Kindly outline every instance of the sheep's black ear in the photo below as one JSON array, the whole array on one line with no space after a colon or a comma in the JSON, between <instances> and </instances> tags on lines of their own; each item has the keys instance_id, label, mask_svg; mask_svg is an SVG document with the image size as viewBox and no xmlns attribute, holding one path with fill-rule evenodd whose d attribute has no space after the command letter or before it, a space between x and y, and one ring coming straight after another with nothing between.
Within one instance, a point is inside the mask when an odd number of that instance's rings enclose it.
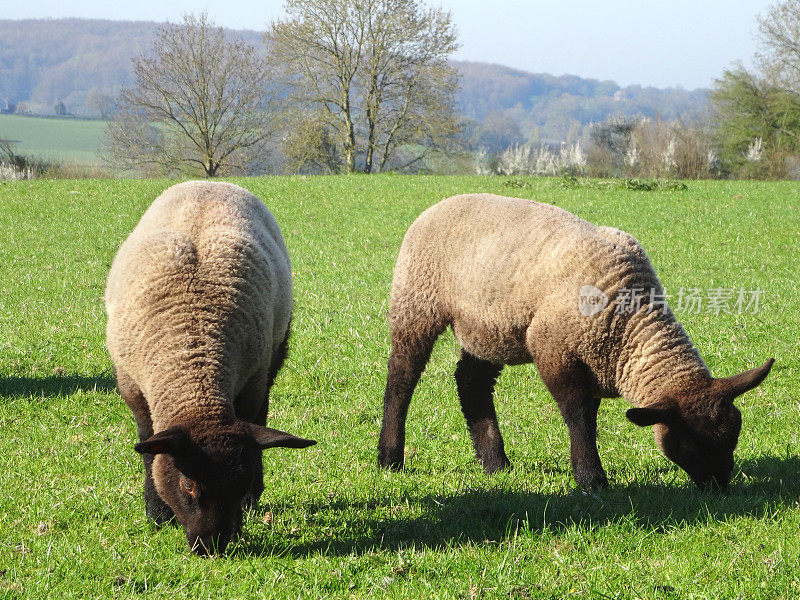
<instances>
[{"instance_id":1,"label":"sheep's black ear","mask_svg":"<svg viewBox=\"0 0 800 600\"><path fill-rule=\"evenodd\" d=\"M140 442L134 446L134 449L141 454L161 454L165 453L175 455L179 453L189 445L190 441L189 437L185 429L179 426L173 426L152 436L146 440Z\"/></svg>"},{"instance_id":2,"label":"sheep's black ear","mask_svg":"<svg viewBox=\"0 0 800 600\"><path fill-rule=\"evenodd\" d=\"M247 424L250 430L254 440L260 449L265 449L275 447L304 448L316 444L316 440L303 439L279 430L260 426L252 424Z\"/></svg>"},{"instance_id":3,"label":"sheep's black ear","mask_svg":"<svg viewBox=\"0 0 800 600\"><path fill-rule=\"evenodd\" d=\"M720 387L726 392L729 397L734 398L758 386L768 375L774 363L774 358L770 358L764 365L733 376L717 379L714 386Z\"/></svg>"},{"instance_id":4,"label":"sheep's black ear","mask_svg":"<svg viewBox=\"0 0 800 600\"><path fill-rule=\"evenodd\" d=\"M677 410L670 408L648 408L632 408L626 411L626 417L635 424L641 426L651 426L660 423L668 425L673 424L677 421L678 415Z\"/></svg>"}]
</instances>

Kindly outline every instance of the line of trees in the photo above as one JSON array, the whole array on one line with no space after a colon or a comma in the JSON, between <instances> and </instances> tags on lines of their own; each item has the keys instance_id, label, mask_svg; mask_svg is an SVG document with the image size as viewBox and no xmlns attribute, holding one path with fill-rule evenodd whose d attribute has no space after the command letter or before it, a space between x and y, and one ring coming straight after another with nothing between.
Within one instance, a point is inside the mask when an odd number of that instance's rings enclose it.
<instances>
[{"instance_id":1,"label":"line of trees","mask_svg":"<svg viewBox=\"0 0 800 600\"><path fill-rule=\"evenodd\" d=\"M108 155L115 165L152 173L178 172L209 177L280 169L292 172L374 172L420 168L436 156L449 155L454 169L499 173L585 174L601 176L700 177L799 177L800 165L800 0L781 0L757 20L761 48L753 72L740 65L723 72L710 91L711 117L696 123L618 116L571 133L565 144L534 147L523 144L513 130L504 137L502 123L496 128L500 141L488 152L469 145L476 132L462 131L464 123L454 108L459 75L447 61L459 44L449 11L427 8L420 0L285 0L285 17L269 25L262 48L228 35L204 14L162 29L148 56L135 59L136 84L123 90L108 130Z\"/></svg>"},{"instance_id":2,"label":"line of trees","mask_svg":"<svg viewBox=\"0 0 800 600\"><path fill-rule=\"evenodd\" d=\"M772 5L757 20L760 49L755 58L756 69L750 70L741 65L724 71L714 84L709 96L710 112L706 118L691 122L624 116L613 117L575 133L557 148L514 145L492 156L484 157L478 171L510 174L531 173L552 174L563 173L602 176L699 178L704 177L785 178L800 179L800 0L782 0Z\"/></svg>"},{"instance_id":3,"label":"line of trees","mask_svg":"<svg viewBox=\"0 0 800 600\"><path fill-rule=\"evenodd\" d=\"M424 159L431 151L450 148L459 132L459 119L453 106L458 74L445 60L459 46L449 11L425 8L416 0L286 0L286 17L271 24L265 36L266 55L250 43L229 36L203 13L162 29L149 55L134 59L136 84L121 91L117 113L108 128L107 154L114 165L151 172L180 172L211 177L226 174L263 171L269 144L280 146L289 171L318 170L368 173L409 167Z\"/></svg>"}]
</instances>

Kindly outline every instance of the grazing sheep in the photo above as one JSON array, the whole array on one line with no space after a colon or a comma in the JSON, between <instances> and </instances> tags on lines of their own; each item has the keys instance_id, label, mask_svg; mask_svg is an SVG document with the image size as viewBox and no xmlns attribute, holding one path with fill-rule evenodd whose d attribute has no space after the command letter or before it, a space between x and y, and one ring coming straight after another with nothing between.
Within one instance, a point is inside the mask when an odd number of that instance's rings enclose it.
<instances>
[{"instance_id":1,"label":"grazing sheep","mask_svg":"<svg viewBox=\"0 0 800 600\"><path fill-rule=\"evenodd\" d=\"M741 416L732 399L758 385L767 375L774 361L732 377L715 379L664 300L662 287L642 247L628 234L612 228L595 226L557 207L525 200L482 194L449 197L424 212L409 228L401 247L393 278L390 310L391 346L379 449L379 464L392 469L403 467L405 424L410 399L438 335L449 325L463 349L454 374L459 396L478 459L488 473L509 466L493 403L493 386L503 366L533 362L558 405L569 430L572 468L576 482L583 488L606 487L608 481L596 448L596 417L601 398L623 396L635 406L625 414L635 425L654 425L655 441L667 457L684 469L698 486L727 486L733 469L733 453L741 428ZM640 291L640 305L622 302L632 289Z\"/></svg>"},{"instance_id":2,"label":"grazing sheep","mask_svg":"<svg viewBox=\"0 0 800 600\"><path fill-rule=\"evenodd\" d=\"M137 420L139 443L134 447L142 456L145 468L144 494L148 516L160 524L175 516L184 529L191 549L200 555L222 551L241 525L243 505L256 502L263 490L261 450L278 446L300 448L316 443L265 426L268 407L268 392L286 355L292 307L291 267L283 237L272 215L257 198L244 189L228 183L188 182L172 186L156 199L118 251L108 277L105 297L108 316L107 345L114 363L119 390Z\"/></svg>"}]
</instances>

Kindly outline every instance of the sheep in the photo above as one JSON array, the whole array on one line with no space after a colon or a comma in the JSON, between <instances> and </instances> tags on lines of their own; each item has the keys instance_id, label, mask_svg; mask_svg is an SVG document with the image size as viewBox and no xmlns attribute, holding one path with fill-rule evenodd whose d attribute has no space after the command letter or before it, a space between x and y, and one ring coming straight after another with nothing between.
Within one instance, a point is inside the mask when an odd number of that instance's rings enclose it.
<instances>
[{"instance_id":1,"label":"sheep","mask_svg":"<svg viewBox=\"0 0 800 600\"><path fill-rule=\"evenodd\" d=\"M245 189L229 183L191 181L169 187L153 202L116 254L108 276L105 297L107 312L107 346L113 362L119 391L136 418L139 441L133 448L142 455L145 471L144 494L147 516L160 525L176 517L192 550L200 556L222 551L241 526L243 508L256 502L263 491L261 450L274 447L304 448L315 443L266 426L269 391L286 355L292 309L292 274L287 250L277 222L261 201Z\"/></svg>"},{"instance_id":2,"label":"sheep","mask_svg":"<svg viewBox=\"0 0 800 600\"><path fill-rule=\"evenodd\" d=\"M411 397L437 337L450 325L462 349L455 373L458 394L477 458L488 474L509 466L492 398L495 382L504 365L533 363L560 410L569 432L571 464L576 483L583 489L605 488L609 483L596 447L596 418L601 398L623 397L634 405L625 415L638 426L654 426L655 441L667 458L679 465L700 488L727 486L734 466L733 453L741 429L741 416L732 399L763 382L774 361L731 377L715 379L664 299L664 291L644 250L631 235L613 228L597 226L555 206L485 193L450 197L429 208L410 226L402 243L393 277L389 315L391 346L378 451L379 465L396 470L403 467L406 417ZM642 295L634 304L621 301L635 289Z\"/></svg>"}]
</instances>

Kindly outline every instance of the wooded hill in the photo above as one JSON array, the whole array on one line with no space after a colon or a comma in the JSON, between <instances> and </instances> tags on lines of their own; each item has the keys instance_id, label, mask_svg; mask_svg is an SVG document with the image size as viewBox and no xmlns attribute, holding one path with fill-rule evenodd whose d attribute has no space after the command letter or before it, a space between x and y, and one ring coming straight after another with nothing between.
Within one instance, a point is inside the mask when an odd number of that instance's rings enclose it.
<instances>
[{"instance_id":1,"label":"wooded hill","mask_svg":"<svg viewBox=\"0 0 800 600\"><path fill-rule=\"evenodd\" d=\"M656 117L691 121L703 115L707 102L707 90L660 89L635 85L623 87L611 82L566 75L534 74L495 64L453 61L461 73L461 87L457 99L460 112L468 119L467 137L477 145L498 149L516 143L577 139L586 125L616 115ZM104 116L121 86L132 83L131 58L147 51L160 23L144 22L74 19L47 20L0 20L0 111L37 114L55 114L60 112L89 117ZM238 29L235 34L257 45L261 44L262 32Z\"/></svg>"}]
</instances>

